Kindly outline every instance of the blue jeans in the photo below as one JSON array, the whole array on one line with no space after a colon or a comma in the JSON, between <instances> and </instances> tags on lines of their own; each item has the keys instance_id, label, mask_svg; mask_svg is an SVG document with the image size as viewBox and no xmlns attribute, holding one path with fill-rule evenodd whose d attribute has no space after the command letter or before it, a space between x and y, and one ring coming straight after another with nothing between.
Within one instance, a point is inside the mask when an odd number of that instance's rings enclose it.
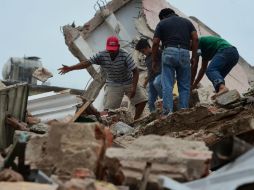
<instances>
[{"instance_id":1,"label":"blue jeans","mask_svg":"<svg viewBox=\"0 0 254 190\"><path fill-rule=\"evenodd\" d=\"M214 57L212 59L207 69L206 74L209 79L212 83L214 87L216 92L218 92L220 84L225 84L225 80L224 79L226 76L237 63L239 59L239 55L237 49L234 47L229 47L231 48L227 48L219 50L218 50Z\"/></svg>"},{"instance_id":2,"label":"blue jeans","mask_svg":"<svg viewBox=\"0 0 254 190\"><path fill-rule=\"evenodd\" d=\"M150 112L152 112L156 110L155 107L155 100L156 102L158 95L161 99L162 97L162 88L161 79L161 75L159 75L155 77L154 80L149 81L148 86L149 90L148 88L148 104Z\"/></svg>"},{"instance_id":3,"label":"blue jeans","mask_svg":"<svg viewBox=\"0 0 254 190\"><path fill-rule=\"evenodd\" d=\"M175 75L176 77L178 86L179 98L179 103L178 107L181 109L182 108L188 108L189 106L190 88L191 78L191 74L190 59L189 50L184 49L180 48L169 47L165 49L164 50L162 54L162 77L163 99L163 114L165 115L171 112L173 112L173 89L175 81Z\"/></svg>"}]
</instances>

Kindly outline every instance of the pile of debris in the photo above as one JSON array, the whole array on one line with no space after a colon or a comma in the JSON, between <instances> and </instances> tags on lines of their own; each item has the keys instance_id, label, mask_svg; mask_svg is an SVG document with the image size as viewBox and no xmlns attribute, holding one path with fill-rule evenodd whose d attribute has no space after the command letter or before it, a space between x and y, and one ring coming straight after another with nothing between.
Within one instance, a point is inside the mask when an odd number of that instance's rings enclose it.
<instances>
[{"instance_id":1,"label":"pile of debris","mask_svg":"<svg viewBox=\"0 0 254 190\"><path fill-rule=\"evenodd\" d=\"M161 120L161 100L157 104L157 113L149 114L138 120L134 121L131 109L123 108L101 113L93 107L92 103L98 95L105 82L105 77L102 71L97 72L97 68L90 66L87 70L93 79L82 96L66 91L41 93L33 96L29 96L29 86L24 83L8 86L0 82L0 189L55 190L125 190L132 189L149 190L172 189L176 190L213 189L226 189L230 190L239 189L254 189L253 147L254 143L254 90L250 90L241 96L238 91L233 90L217 97L214 103L210 98L212 92L211 88L200 88L193 92L190 103L191 109L179 110ZM114 0L106 5L101 5L102 1L96 2L99 9L94 18L82 27L77 27L69 25L63 27L65 42L73 55L81 61L90 57L96 52L101 51L102 42L94 39L106 38L106 35L113 33L119 37L122 46L132 53L140 71L140 79L144 78L145 71L142 65L142 59L132 51L131 47L138 36L152 37L154 28L158 22L158 11L169 6L164 0L153 1L149 0ZM253 81L253 72L245 60L241 59L239 63L232 71L233 74L229 76L229 89L237 87L241 93L248 88L248 81ZM189 18L199 30L200 35L217 34L194 17ZM38 68L33 74L34 78L44 82L53 75L44 68ZM207 86L209 81L201 80L202 85ZM177 14L186 17L177 9Z\"/></svg>"},{"instance_id":2,"label":"pile of debris","mask_svg":"<svg viewBox=\"0 0 254 190\"><path fill-rule=\"evenodd\" d=\"M235 89L218 97L213 104L205 104L201 101L195 102L196 106L189 109L176 111L165 119L160 119L161 106L158 106L158 112L150 114L136 121L130 119L132 115L127 109L123 108L105 113L101 117L101 123L96 119L98 113L85 102L78 110L85 105L88 114L78 114L77 122L73 122L73 118L65 120L58 118L53 119L51 114L42 112L43 106L47 107L46 103L40 104L36 103L37 98L30 98L31 103L28 107L31 111L31 115L38 113L39 123L31 125L24 122L16 121L14 117L8 117L6 121L9 127L17 126L13 136L12 144L2 152L0 159L0 189L14 189L18 187L29 189L56 189L60 190L81 189L159 189L163 188L174 189L174 185L191 189L204 189L204 183L226 176L245 174L240 176L242 180L235 181L232 187L236 187L254 181L253 177L248 177L246 171L251 168L240 167L241 164L245 166L250 162L253 150L254 140L254 113L253 102L254 92L250 91L241 97ZM233 160L238 159L242 160L247 156L246 163L240 163L228 172L226 168L233 164ZM66 97L66 92L50 95L55 96L60 96L55 103ZM41 103L45 97L50 103L49 96L40 95ZM27 125L23 128L18 126ZM51 116L46 119L47 114ZM89 120L85 120L86 116Z\"/></svg>"}]
</instances>

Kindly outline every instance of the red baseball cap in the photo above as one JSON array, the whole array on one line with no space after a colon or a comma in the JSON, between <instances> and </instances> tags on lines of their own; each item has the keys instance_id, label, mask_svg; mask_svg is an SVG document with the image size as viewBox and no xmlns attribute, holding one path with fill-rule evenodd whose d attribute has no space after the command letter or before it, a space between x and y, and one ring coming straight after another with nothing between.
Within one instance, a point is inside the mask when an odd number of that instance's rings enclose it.
<instances>
[{"instance_id":1,"label":"red baseball cap","mask_svg":"<svg viewBox=\"0 0 254 190\"><path fill-rule=\"evenodd\" d=\"M120 46L118 38L115 36L111 36L107 38L106 49L106 50L111 51L118 51Z\"/></svg>"}]
</instances>

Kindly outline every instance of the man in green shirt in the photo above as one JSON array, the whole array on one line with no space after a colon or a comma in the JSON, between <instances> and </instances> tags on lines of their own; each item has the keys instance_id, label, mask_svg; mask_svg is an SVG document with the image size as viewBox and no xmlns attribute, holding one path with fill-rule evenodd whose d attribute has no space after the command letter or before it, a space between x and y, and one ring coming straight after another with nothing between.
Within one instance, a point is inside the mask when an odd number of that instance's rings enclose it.
<instances>
[{"instance_id":1,"label":"man in green shirt","mask_svg":"<svg viewBox=\"0 0 254 190\"><path fill-rule=\"evenodd\" d=\"M195 68L193 69L192 78L192 89L195 89L200 81L203 77L205 72L210 81L211 81L215 89L216 93L211 99L215 99L219 95L224 93L228 91L228 89L225 85L225 81L224 79L231 70L237 63L239 59L239 55L237 49L225 40L219 37L215 36L203 36L199 38L199 50L201 51L202 61L202 65L200 69L196 79L195 79L197 71L198 63L198 58L196 64L194 64ZM210 62L209 67L208 64L209 60Z\"/></svg>"}]
</instances>

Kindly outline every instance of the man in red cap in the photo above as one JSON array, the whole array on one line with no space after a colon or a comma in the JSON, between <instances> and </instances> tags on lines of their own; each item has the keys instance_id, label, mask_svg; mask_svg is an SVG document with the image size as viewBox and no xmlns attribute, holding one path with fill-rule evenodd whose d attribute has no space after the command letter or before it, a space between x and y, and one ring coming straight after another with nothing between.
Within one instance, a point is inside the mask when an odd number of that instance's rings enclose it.
<instances>
[{"instance_id":1,"label":"man in red cap","mask_svg":"<svg viewBox=\"0 0 254 190\"><path fill-rule=\"evenodd\" d=\"M107 40L106 45L106 50L100 52L93 56L88 60L82 61L76 65L70 66L63 65L63 67L58 69L60 74L64 74L70 71L84 69L94 64L100 65L106 73L106 83L104 99L103 103L105 110L112 109L116 109L120 107L124 95L127 95L129 97L132 104L135 105L136 110L134 120L138 119L141 115L147 102L147 98L144 89L138 85L139 73L137 68L132 58L132 56L122 49L121 50L118 38L114 36L110 36Z\"/></svg>"}]
</instances>

